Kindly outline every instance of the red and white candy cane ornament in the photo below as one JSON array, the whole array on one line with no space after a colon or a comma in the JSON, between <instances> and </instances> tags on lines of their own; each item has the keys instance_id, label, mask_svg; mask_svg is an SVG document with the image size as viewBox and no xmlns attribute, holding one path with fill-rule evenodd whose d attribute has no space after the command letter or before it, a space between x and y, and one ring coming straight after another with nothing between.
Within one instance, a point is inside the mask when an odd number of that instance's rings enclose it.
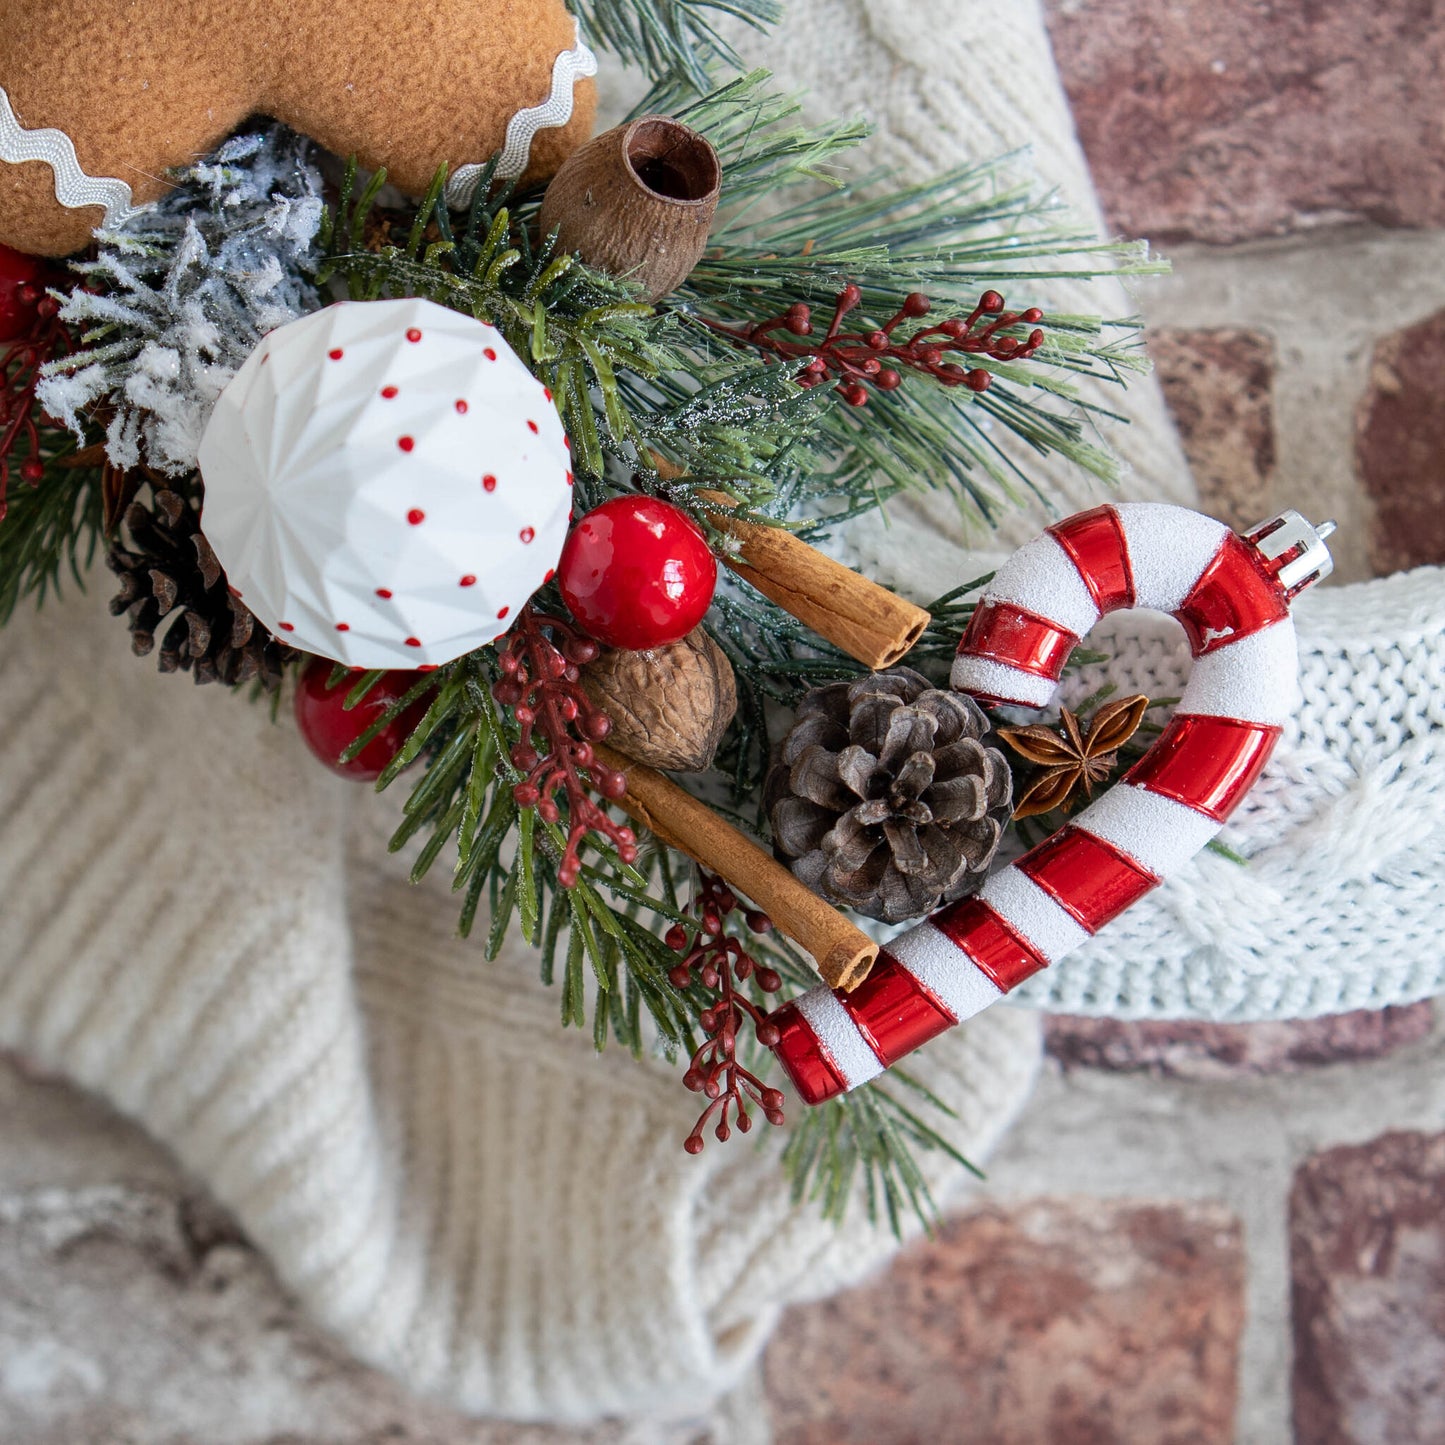
<instances>
[{"instance_id":1,"label":"red and white candy cane ornament","mask_svg":"<svg viewBox=\"0 0 1445 1445\"><path fill-rule=\"evenodd\" d=\"M775 1051L805 1103L815 1104L869 1081L918 1046L982 1010L1029 977L1079 946L1199 851L1217 832L1259 776L1297 699L1298 659L1289 603L1333 566L1324 542L1334 524L1316 528L1294 511L1285 512L1243 535L1191 510L1157 503L1098 507L1055 525L1014 554L986 590L957 651L950 682L985 705L1047 705L1072 649L1104 613L1138 607L1172 614L1183 624L1195 662L1179 708L1159 739L1122 780L1040 845L990 877L978 894L943 908L889 943L867 979L851 993L820 987L787 1004L771 1017L781 1032Z\"/></svg>"}]
</instances>

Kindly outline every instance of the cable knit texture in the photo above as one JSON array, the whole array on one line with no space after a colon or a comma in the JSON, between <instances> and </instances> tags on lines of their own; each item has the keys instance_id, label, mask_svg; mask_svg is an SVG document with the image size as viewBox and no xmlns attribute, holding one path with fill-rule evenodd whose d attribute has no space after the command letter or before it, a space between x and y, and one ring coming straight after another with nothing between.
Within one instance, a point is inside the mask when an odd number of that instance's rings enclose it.
<instances>
[{"instance_id":1,"label":"cable knit texture","mask_svg":"<svg viewBox=\"0 0 1445 1445\"><path fill-rule=\"evenodd\" d=\"M284 1282L356 1353L472 1410L569 1419L689 1406L738 1377L786 1302L825 1294L862 1276L897 1246L859 1216L841 1233L789 1199L773 1140L685 1157L679 1147L694 1110L673 1066L602 1055L557 1024L558 1000L520 943L491 965L452 933L456 907L443 879L412 890L383 846L394 805L331 777L311 761L286 721L133 660L97 589L16 619L0 644L0 1039L103 1094L169 1145L271 1255ZM1100 1010L1246 1017L1416 997L1439 983L1427 957L1428 859L1437 856L1443 601L1437 572L1321 598L1301 613L1310 703L1245 818L1229 835L1249 867L1209 856L1034 989L1035 1001ZM883 130L873 158L909 176L1035 140L1037 169L1087 209L1092 204L1036 6L1019 0L795 0L782 38L752 48L816 90L815 111L865 105ZM918 1056L915 1073L958 1112L945 1131L966 1154L982 1159L1026 1098L1038 1059L1035 1017L999 1006ZM896 509L892 533L871 522L848 545L871 570L920 597L969 575L942 496ZM1154 388L1131 394L1137 427L1114 438L1133 468L1129 496L1187 500L1188 482ZM1136 630L1111 643L1129 685L1176 692L1180 649L1151 630ZM1127 310L1125 297L1050 286L1045 306ZM963 1186L962 1170L935 1154L924 1167L944 1200ZM1091 498L1055 468L1047 477L1069 504Z\"/></svg>"}]
</instances>

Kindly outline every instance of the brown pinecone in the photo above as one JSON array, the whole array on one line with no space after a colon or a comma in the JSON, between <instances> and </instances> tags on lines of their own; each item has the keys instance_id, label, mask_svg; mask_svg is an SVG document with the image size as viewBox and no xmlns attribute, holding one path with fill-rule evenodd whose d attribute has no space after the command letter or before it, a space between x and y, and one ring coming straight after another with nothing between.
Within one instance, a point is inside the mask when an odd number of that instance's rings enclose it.
<instances>
[{"instance_id":1,"label":"brown pinecone","mask_svg":"<svg viewBox=\"0 0 1445 1445\"><path fill-rule=\"evenodd\" d=\"M978 889L996 849L1012 802L1012 778L1005 756L981 742L990 726L977 704L961 694L938 689L910 668L900 668L808 693L767 782L766 795L776 850L800 880L827 900L889 923L915 918Z\"/></svg>"},{"instance_id":2,"label":"brown pinecone","mask_svg":"<svg viewBox=\"0 0 1445 1445\"><path fill-rule=\"evenodd\" d=\"M121 588L110 604L111 615L128 614L134 653L144 656L153 649L160 624L173 616L161 642L158 661L161 672L190 670L197 684L218 681L233 687L258 678L268 690L279 685L283 667L300 653L276 640L228 588L220 565L199 527L198 506L174 490L156 489L151 507L136 499L123 514L130 547L114 542L107 553L107 565L120 578Z\"/></svg>"}]
</instances>

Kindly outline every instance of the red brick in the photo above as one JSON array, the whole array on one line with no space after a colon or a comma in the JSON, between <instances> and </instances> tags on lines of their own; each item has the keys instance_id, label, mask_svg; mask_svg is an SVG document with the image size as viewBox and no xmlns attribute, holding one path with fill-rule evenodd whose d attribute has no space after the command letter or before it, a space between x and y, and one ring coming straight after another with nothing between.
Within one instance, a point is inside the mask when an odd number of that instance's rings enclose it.
<instances>
[{"instance_id":1,"label":"red brick","mask_svg":"<svg viewBox=\"0 0 1445 1445\"><path fill-rule=\"evenodd\" d=\"M1440 145L1439 118L1445 106L1445 0L1343 0L1339 3L1203 3L1193 0L1047 0L1055 51L1110 224L1119 230L1160 240L1194 239L1215 244L1290 232L1325 221L1366 219L1387 226L1431 226L1445 223L1445 148Z\"/></svg>"},{"instance_id":2,"label":"red brick","mask_svg":"<svg viewBox=\"0 0 1445 1445\"><path fill-rule=\"evenodd\" d=\"M1248 527L1269 514L1268 493L1277 466L1273 395L1276 362L1272 338L1261 332L1237 329L1161 329L1150 334L1149 350L1193 473L1204 509L1235 527Z\"/></svg>"},{"instance_id":3,"label":"red brick","mask_svg":"<svg viewBox=\"0 0 1445 1445\"><path fill-rule=\"evenodd\" d=\"M1445 310L1378 342L1372 364L1369 389L1359 409L1356 440L1357 471L1375 509L1370 560L1380 574L1415 566L1445 562L1445 508L1442 504L1442 480L1445 476L1445 408L1440 405L1441 378L1445 376Z\"/></svg>"},{"instance_id":4,"label":"red brick","mask_svg":"<svg viewBox=\"0 0 1445 1445\"><path fill-rule=\"evenodd\" d=\"M1233 1440L1238 1342L1243 1319L1243 1265L1239 1223L1219 1205L1046 1199L1014 1209L989 1209L948 1224L936 1238L906 1251L881 1279L829 1302L788 1311L766 1355L765 1372L776 1445L1016 1445L1049 1441L1077 1445L1222 1445Z\"/></svg>"},{"instance_id":5,"label":"red brick","mask_svg":"<svg viewBox=\"0 0 1445 1445\"><path fill-rule=\"evenodd\" d=\"M1066 1067L1086 1067L1197 1080L1286 1073L1332 1063L1375 1059L1427 1037L1433 1025L1433 1004L1428 1000L1412 1005L1360 1011L1308 1020L1231 1025L1189 1021L1124 1021L1055 1015L1046 1020L1046 1047Z\"/></svg>"},{"instance_id":6,"label":"red brick","mask_svg":"<svg viewBox=\"0 0 1445 1445\"><path fill-rule=\"evenodd\" d=\"M1295 1361L1292 1381L1296 1445L1411 1445L1445 1441L1445 1134L1393 1133L1365 1145L1336 1148L1309 1159L1297 1173L1289 1200Z\"/></svg>"}]
</instances>

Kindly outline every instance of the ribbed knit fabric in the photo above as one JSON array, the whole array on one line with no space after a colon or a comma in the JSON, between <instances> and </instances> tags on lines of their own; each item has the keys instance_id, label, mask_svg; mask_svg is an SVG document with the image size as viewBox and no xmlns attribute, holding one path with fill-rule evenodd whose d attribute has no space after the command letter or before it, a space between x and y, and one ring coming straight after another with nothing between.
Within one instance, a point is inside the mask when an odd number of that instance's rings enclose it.
<instances>
[{"instance_id":1,"label":"ribbed knit fabric","mask_svg":"<svg viewBox=\"0 0 1445 1445\"><path fill-rule=\"evenodd\" d=\"M414 889L385 845L395 805L319 769L286 719L273 726L264 708L157 673L129 655L124 628L90 595L15 619L0 651L0 1046L19 1049L104 1095L172 1148L271 1256L284 1282L356 1353L468 1408L526 1417L587 1418L605 1412L694 1408L746 1367L784 1302L839 1288L897 1247L859 1214L844 1235L789 1198L774 1139L760 1150L744 1139L692 1159L680 1149L698 1105L680 1085L681 1066L593 1053L589 1036L560 1028L558 991L540 987L536 959L521 942L487 965L480 941L455 938L456 901L443 878ZM965 1152L982 1160L1027 1096L1037 1058L1037 1025L1026 1012L1003 1012L925 1062L921 1077L959 1112L946 1131ZM961 1169L935 1154L925 1164L933 1188L946 1200L964 1181Z\"/></svg>"}]
</instances>

